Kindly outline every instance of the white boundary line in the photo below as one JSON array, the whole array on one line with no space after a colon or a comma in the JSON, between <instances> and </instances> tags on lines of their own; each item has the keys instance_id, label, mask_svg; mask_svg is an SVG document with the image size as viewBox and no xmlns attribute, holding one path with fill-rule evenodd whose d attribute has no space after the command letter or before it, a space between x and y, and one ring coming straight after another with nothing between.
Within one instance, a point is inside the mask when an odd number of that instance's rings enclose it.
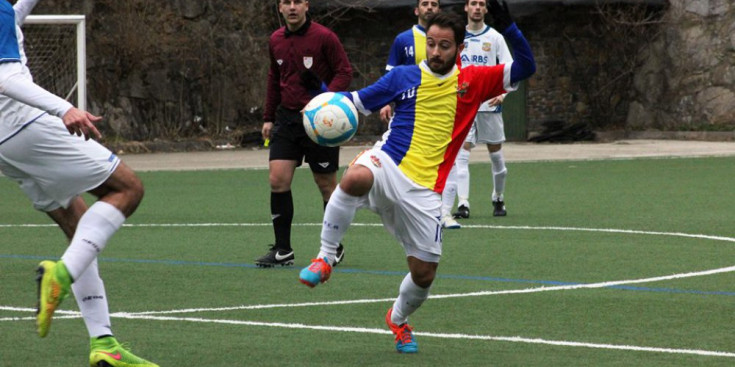
<instances>
[{"instance_id":1,"label":"white boundary line","mask_svg":"<svg viewBox=\"0 0 735 367\"><path fill-rule=\"evenodd\" d=\"M299 329L380 334L390 334L388 330L353 327L343 327L280 323L270 323L253 321L210 319L185 317L151 316L164 314L279 308L390 302L394 298L369 299L289 304L249 305L230 307L189 309L162 311L152 311L133 313L120 312L111 314L110 317L164 321L177 321L275 327ZM709 356L735 358L735 353L715 351L634 346L626 345L604 344L549 340L533 338L442 333L416 332L416 336L456 339L485 340L589 348ZM520 289L512 290L472 292L429 296L436 299L511 294L518 294L565 290L601 288L629 284L643 283L710 275L735 271L735 266L716 269L641 279L601 282L597 283ZM694 234L612 229L603 229L560 227L496 226L468 225L467 228L582 231L635 234L661 235L735 242L735 238ZM126 225L132 227L211 227L234 226L264 226L268 224L239 224L203 223L201 224L156 224ZM57 319L68 319L82 317L78 312L59 310ZM0 317L0 321L24 321L35 320L35 317ZM0 306L0 310L24 312L35 312L35 309ZM15 227L55 227L55 225L26 225L0 225L0 228ZM377 224L353 224L359 226L381 226ZM316 226L321 224L303 224L307 226Z\"/></svg>"},{"instance_id":2,"label":"white boundary line","mask_svg":"<svg viewBox=\"0 0 735 367\"><path fill-rule=\"evenodd\" d=\"M735 242L735 238L723 236L714 236L702 234L693 234L681 232L670 232L616 229L612 228L589 228L573 227L551 226L509 226L487 225L463 225L463 228L490 229L513 230L544 230L567 231L595 232L648 235L681 237L688 238L694 238L730 242ZM163 227L259 227L270 226L273 224L267 223L157 223L144 223L140 224L124 224L123 227L134 228ZM56 228L57 224L0 224L0 228L34 228L51 227ZM382 223L352 223L351 226L360 227L381 227ZM294 223L293 226L304 226L308 227L321 226L321 223Z\"/></svg>"},{"instance_id":3,"label":"white boundary line","mask_svg":"<svg viewBox=\"0 0 735 367\"><path fill-rule=\"evenodd\" d=\"M446 339L481 340L559 346L614 350L660 353L694 355L713 357L720 357L735 358L735 353L719 351L654 347L647 347L627 345L590 343L540 339L542 338L527 338L519 336L497 336L448 333L414 332L416 336ZM194 318L188 317L148 316L116 313L110 316L119 318L158 321L171 321L236 325L270 327L276 327L290 329L303 329L321 331L344 332L388 335L392 333L388 330L358 327L341 326L309 325L298 323L277 323L241 320ZM35 317L25 317L21 318L0 318L0 321L26 321L35 320ZM55 319L65 319L82 317L78 316L67 316L55 317Z\"/></svg>"}]
</instances>

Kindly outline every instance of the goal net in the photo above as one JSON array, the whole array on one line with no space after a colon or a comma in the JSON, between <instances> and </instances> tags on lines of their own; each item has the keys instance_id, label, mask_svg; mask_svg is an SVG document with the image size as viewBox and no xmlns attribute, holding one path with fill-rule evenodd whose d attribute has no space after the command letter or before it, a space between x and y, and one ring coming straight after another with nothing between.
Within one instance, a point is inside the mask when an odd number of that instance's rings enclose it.
<instances>
[{"instance_id":1,"label":"goal net","mask_svg":"<svg viewBox=\"0 0 735 367\"><path fill-rule=\"evenodd\" d=\"M82 110L86 110L86 58L85 19L84 15L28 15L22 28L25 39L24 47L28 61L28 66L33 76L35 83L55 94L69 101Z\"/></svg>"}]
</instances>

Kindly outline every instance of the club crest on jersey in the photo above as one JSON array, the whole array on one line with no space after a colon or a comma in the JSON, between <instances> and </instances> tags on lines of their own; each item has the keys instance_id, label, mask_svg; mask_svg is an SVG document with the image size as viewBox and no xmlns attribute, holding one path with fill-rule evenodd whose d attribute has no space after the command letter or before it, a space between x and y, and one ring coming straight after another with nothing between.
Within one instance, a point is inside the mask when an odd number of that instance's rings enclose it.
<instances>
[{"instance_id":1,"label":"club crest on jersey","mask_svg":"<svg viewBox=\"0 0 735 367\"><path fill-rule=\"evenodd\" d=\"M371 163L375 166L379 168L383 166L382 165L379 158L374 155L371 155L370 157Z\"/></svg>"},{"instance_id":2,"label":"club crest on jersey","mask_svg":"<svg viewBox=\"0 0 735 367\"><path fill-rule=\"evenodd\" d=\"M306 68L309 69L313 66L313 57L311 56L304 56L303 59L303 63Z\"/></svg>"},{"instance_id":3,"label":"club crest on jersey","mask_svg":"<svg viewBox=\"0 0 735 367\"><path fill-rule=\"evenodd\" d=\"M491 49L491 43L489 42L484 42L482 45L482 50L486 52L489 52Z\"/></svg>"},{"instance_id":4,"label":"club crest on jersey","mask_svg":"<svg viewBox=\"0 0 735 367\"><path fill-rule=\"evenodd\" d=\"M464 97L469 87L469 82L463 82L462 84L457 87L457 93L460 97Z\"/></svg>"}]
</instances>

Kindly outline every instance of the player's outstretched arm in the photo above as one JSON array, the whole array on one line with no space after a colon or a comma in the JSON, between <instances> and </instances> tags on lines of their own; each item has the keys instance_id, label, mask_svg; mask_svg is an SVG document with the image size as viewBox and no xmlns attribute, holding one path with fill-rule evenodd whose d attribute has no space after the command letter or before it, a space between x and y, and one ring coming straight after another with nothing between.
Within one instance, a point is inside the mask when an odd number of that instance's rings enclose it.
<instances>
[{"instance_id":1,"label":"player's outstretched arm","mask_svg":"<svg viewBox=\"0 0 735 367\"><path fill-rule=\"evenodd\" d=\"M20 62L7 62L0 64L0 93L25 104L35 107L58 117L62 117L69 109L73 107L72 104L37 85L29 78L23 75L22 70L22 66Z\"/></svg>"},{"instance_id":2,"label":"player's outstretched arm","mask_svg":"<svg viewBox=\"0 0 735 367\"><path fill-rule=\"evenodd\" d=\"M536 72L536 66L534 57L529 44L511 17L506 0L488 0L488 11L493 17L496 28L502 33L512 46L514 53L514 60L511 67L510 83L514 84L528 78Z\"/></svg>"},{"instance_id":3,"label":"player's outstretched arm","mask_svg":"<svg viewBox=\"0 0 735 367\"><path fill-rule=\"evenodd\" d=\"M19 25L23 25L27 16L29 15L39 0L18 0L13 7L16 17L16 23Z\"/></svg>"}]
</instances>

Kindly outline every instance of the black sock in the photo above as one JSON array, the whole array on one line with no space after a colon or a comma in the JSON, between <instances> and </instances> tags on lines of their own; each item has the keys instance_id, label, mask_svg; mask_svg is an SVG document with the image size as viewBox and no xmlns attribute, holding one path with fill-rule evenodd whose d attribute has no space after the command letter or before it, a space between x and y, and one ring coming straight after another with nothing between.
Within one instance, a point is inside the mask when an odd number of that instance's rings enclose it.
<instances>
[{"instance_id":1,"label":"black sock","mask_svg":"<svg viewBox=\"0 0 735 367\"><path fill-rule=\"evenodd\" d=\"M290 190L285 192L279 193L271 192L271 207L272 219L275 237L275 248L283 250L291 250L290 238L291 232L291 226L294 214L292 194Z\"/></svg>"}]
</instances>

